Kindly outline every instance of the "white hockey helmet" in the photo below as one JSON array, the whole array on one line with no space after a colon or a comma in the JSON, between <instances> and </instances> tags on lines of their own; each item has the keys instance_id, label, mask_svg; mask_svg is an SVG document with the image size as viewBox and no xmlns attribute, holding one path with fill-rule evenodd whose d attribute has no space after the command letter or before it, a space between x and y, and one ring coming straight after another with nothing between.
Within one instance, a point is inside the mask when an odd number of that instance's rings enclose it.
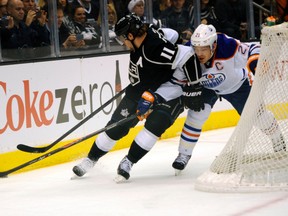
<instances>
[{"instance_id":1,"label":"white hockey helmet","mask_svg":"<svg viewBox=\"0 0 288 216\"><path fill-rule=\"evenodd\" d=\"M214 42L217 42L217 35L215 27L212 25L210 25L200 24L195 30L191 37L191 45L194 46L210 46L210 47L212 51L213 47Z\"/></svg>"}]
</instances>

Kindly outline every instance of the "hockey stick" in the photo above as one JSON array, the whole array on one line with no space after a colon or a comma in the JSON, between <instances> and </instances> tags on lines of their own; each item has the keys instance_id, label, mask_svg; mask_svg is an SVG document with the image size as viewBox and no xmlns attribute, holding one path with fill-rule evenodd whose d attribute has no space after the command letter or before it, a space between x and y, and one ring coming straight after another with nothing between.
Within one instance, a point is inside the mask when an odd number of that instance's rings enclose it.
<instances>
[{"instance_id":1,"label":"hockey stick","mask_svg":"<svg viewBox=\"0 0 288 216\"><path fill-rule=\"evenodd\" d=\"M134 114L129 117L123 119L117 122L111 124L90 134L87 135L63 146L49 152L36 158L22 164L18 166L6 171L0 172L0 177L6 177L10 174L23 168L26 167L51 156L55 154L71 147L82 142L83 141L88 139L103 132L121 125L136 118L138 114Z\"/></svg>"},{"instance_id":2,"label":"hockey stick","mask_svg":"<svg viewBox=\"0 0 288 216\"><path fill-rule=\"evenodd\" d=\"M46 146L42 147L34 147L23 144L18 144L17 147L20 150L25 152L34 153L43 153L47 151L74 131L81 126L98 113L102 110L108 105L124 93L126 88L120 91L120 92L110 99L105 103L77 124L69 130L56 140L52 143Z\"/></svg>"}]
</instances>

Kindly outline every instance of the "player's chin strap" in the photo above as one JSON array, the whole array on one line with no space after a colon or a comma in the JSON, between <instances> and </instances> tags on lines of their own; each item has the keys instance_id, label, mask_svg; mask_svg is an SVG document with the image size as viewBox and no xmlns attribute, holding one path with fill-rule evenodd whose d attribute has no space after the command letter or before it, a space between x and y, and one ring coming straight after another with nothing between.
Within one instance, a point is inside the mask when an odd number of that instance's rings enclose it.
<instances>
[{"instance_id":1,"label":"player's chin strap","mask_svg":"<svg viewBox=\"0 0 288 216\"><path fill-rule=\"evenodd\" d=\"M210 61L213 57L217 47L217 43L216 42L214 43L213 44L210 48L211 50L211 56L209 60Z\"/></svg>"},{"instance_id":2,"label":"player's chin strap","mask_svg":"<svg viewBox=\"0 0 288 216\"><path fill-rule=\"evenodd\" d=\"M211 63L212 63L215 52L215 49L213 52L211 49L211 56L207 62L203 64L207 67L211 67Z\"/></svg>"}]
</instances>

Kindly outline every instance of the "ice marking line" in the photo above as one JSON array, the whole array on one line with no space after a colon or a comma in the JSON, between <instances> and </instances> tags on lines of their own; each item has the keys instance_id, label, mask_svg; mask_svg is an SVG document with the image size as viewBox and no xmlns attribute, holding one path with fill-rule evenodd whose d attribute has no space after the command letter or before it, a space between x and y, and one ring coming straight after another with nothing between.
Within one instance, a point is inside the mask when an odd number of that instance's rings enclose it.
<instances>
[{"instance_id":1,"label":"ice marking line","mask_svg":"<svg viewBox=\"0 0 288 216\"><path fill-rule=\"evenodd\" d=\"M286 200L288 197L288 195L286 195L278 198L264 203L247 209L241 212L235 214L231 214L231 216L243 216L247 214L249 214L256 211L267 207L282 201Z\"/></svg>"}]
</instances>

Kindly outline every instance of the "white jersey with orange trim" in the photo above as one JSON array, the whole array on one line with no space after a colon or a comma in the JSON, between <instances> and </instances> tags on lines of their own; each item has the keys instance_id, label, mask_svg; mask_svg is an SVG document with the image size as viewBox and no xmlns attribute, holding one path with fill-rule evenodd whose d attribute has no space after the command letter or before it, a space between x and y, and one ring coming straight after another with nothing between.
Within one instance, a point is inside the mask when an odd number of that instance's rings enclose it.
<instances>
[{"instance_id":1,"label":"white jersey with orange trim","mask_svg":"<svg viewBox=\"0 0 288 216\"><path fill-rule=\"evenodd\" d=\"M202 74L201 72L200 63L195 54L194 50L191 46L177 45L177 53L174 60L172 68L175 69L173 76L168 82L164 83L157 89L156 93L158 94L167 101L172 100L176 98L181 96L183 92L182 87L188 82L192 84L199 83ZM165 38L174 44L176 42L178 37L179 37L178 33L174 30L167 28L161 29L161 30Z\"/></svg>"},{"instance_id":2,"label":"white jersey with orange trim","mask_svg":"<svg viewBox=\"0 0 288 216\"><path fill-rule=\"evenodd\" d=\"M202 74L201 83L205 88L214 90L217 94L221 95L228 94L235 92L243 83L247 79L248 75L248 71L246 67L247 60L251 55L255 54L259 54L260 50L260 45L256 43L243 43L222 33L217 33L217 47L215 52L211 60L204 64L201 64Z\"/></svg>"}]
</instances>

